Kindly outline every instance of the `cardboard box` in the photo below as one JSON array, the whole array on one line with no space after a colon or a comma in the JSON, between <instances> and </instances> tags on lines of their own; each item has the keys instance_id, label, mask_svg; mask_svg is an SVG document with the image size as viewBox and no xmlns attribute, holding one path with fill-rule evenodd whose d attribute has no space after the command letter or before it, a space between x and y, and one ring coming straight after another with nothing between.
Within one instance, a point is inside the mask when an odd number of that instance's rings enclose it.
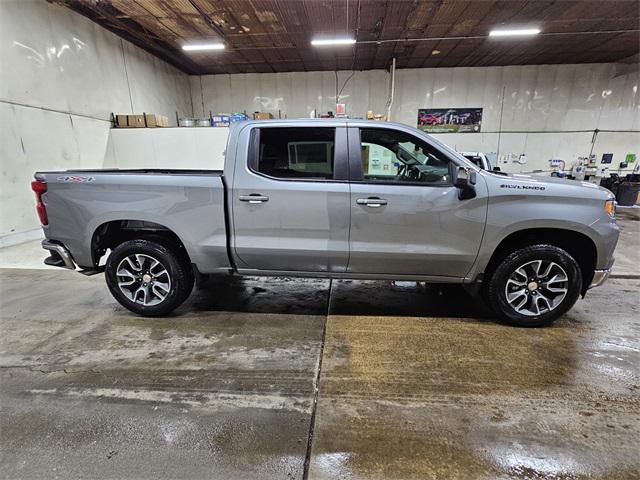
<instances>
[{"instance_id":1,"label":"cardboard box","mask_svg":"<svg viewBox=\"0 0 640 480\"><path fill-rule=\"evenodd\" d=\"M127 115L122 115L118 114L120 115L116 115L116 127L119 128L125 128L128 126Z\"/></svg>"},{"instance_id":2,"label":"cardboard box","mask_svg":"<svg viewBox=\"0 0 640 480\"><path fill-rule=\"evenodd\" d=\"M128 115L127 118L128 123L128 127L143 128L147 125L145 125L145 120L144 115Z\"/></svg>"},{"instance_id":3,"label":"cardboard box","mask_svg":"<svg viewBox=\"0 0 640 480\"><path fill-rule=\"evenodd\" d=\"M158 119L156 115L154 114L144 114L146 127L153 128L159 126L158 123Z\"/></svg>"},{"instance_id":4,"label":"cardboard box","mask_svg":"<svg viewBox=\"0 0 640 480\"><path fill-rule=\"evenodd\" d=\"M145 114L145 120L146 126L150 128L161 127L168 127L168 117L162 115L150 114Z\"/></svg>"},{"instance_id":5,"label":"cardboard box","mask_svg":"<svg viewBox=\"0 0 640 480\"><path fill-rule=\"evenodd\" d=\"M253 118L255 120L260 120L273 119L273 115L271 113L255 112L254 111Z\"/></svg>"},{"instance_id":6,"label":"cardboard box","mask_svg":"<svg viewBox=\"0 0 640 480\"><path fill-rule=\"evenodd\" d=\"M150 128L159 127L169 127L169 121L167 116L153 114L133 115L120 115L120 114L115 117L116 128L137 128L152 127Z\"/></svg>"}]
</instances>

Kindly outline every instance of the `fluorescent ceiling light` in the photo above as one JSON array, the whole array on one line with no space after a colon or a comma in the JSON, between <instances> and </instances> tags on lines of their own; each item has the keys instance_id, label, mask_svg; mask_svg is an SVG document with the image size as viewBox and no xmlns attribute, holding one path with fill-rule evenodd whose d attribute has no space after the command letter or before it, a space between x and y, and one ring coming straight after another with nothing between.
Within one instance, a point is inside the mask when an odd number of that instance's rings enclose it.
<instances>
[{"instance_id":1,"label":"fluorescent ceiling light","mask_svg":"<svg viewBox=\"0 0 640 480\"><path fill-rule=\"evenodd\" d=\"M498 30L494 30L490 31L489 36L494 36L498 37L503 36L520 36L535 35L540 33L540 30L536 28L530 29L518 29Z\"/></svg>"},{"instance_id":2,"label":"fluorescent ceiling light","mask_svg":"<svg viewBox=\"0 0 640 480\"><path fill-rule=\"evenodd\" d=\"M315 46L321 46L342 45L351 45L356 43L356 40L351 38L339 38L337 39L315 39L311 41L311 44Z\"/></svg>"},{"instance_id":3,"label":"fluorescent ceiling light","mask_svg":"<svg viewBox=\"0 0 640 480\"><path fill-rule=\"evenodd\" d=\"M225 45L221 43L211 43L209 44L197 44L183 45L182 48L185 51L197 51L218 50L223 50L225 47Z\"/></svg>"}]
</instances>

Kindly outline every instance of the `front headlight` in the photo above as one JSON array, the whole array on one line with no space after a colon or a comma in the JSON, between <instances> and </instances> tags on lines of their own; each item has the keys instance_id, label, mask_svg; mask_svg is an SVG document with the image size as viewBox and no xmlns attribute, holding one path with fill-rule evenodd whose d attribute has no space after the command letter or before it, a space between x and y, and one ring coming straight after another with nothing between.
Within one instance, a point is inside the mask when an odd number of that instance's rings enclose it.
<instances>
[{"instance_id":1,"label":"front headlight","mask_svg":"<svg viewBox=\"0 0 640 480\"><path fill-rule=\"evenodd\" d=\"M615 218L615 205L616 203L614 199L610 199L606 201L605 200L604 207L606 212L611 218Z\"/></svg>"}]
</instances>

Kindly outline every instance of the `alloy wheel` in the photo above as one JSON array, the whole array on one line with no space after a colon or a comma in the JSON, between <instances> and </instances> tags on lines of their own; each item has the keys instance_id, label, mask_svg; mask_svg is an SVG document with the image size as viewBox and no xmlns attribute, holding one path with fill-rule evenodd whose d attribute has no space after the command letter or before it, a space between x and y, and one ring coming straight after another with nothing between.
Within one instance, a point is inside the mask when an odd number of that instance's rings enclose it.
<instances>
[{"instance_id":1,"label":"alloy wheel","mask_svg":"<svg viewBox=\"0 0 640 480\"><path fill-rule=\"evenodd\" d=\"M560 305L568 293L569 283L568 275L562 266L555 262L544 260L534 260L519 266L508 278L505 288L505 294L507 302L517 313L527 316L537 316L552 311Z\"/></svg>"},{"instance_id":2,"label":"alloy wheel","mask_svg":"<svg viewBox=\"0 0 640 480\"><path fill-rule=\"evenodd\" d=\"M165 266L158 260L146 254L133 254L124 258L119 264L116 270L116 274L118 286L122 293L130 300L136 303L146 306L152 306L157 305L164 301L169 293L171 288L171 278Z\"/></svg>"}]
</instances>

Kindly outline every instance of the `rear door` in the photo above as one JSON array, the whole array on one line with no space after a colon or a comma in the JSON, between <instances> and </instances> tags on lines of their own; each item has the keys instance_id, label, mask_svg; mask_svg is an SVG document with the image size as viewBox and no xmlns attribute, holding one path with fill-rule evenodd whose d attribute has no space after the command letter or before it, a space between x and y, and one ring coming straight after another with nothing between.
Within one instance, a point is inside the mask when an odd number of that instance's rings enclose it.
<instances>
[{"instance_id":1,"label":"rear door","mask_svg":"<svg viewBox=\"0 0 640 480\"><path fill-rule=\"evenodd\" d=\"M481 176L477 174L476 198L465 200L458 199L458 189L452 185L452 175L456 166L449 155L420 136L388 127L358 129L351 127L349 133L351 176L351 223L349 272L360 274L386 274L464 277L474 263L482 238L486 216L487 191Z\"/></svg>"},{"instance_id":2,"label":"rear door","mask_svg":"<svg viewBox=\"0 0 640 480\"><path fill-rule=\"evenodd\" d=\"M250 269L304 272L345 272L348 259L349 205L346 129L343 124L330 123L326 126L273 126L258 124L251 130L246 162L241 151L235 167L234 183L231 193L235 252L239 261L238 269Z\"/></svg>"}]
</instances>

